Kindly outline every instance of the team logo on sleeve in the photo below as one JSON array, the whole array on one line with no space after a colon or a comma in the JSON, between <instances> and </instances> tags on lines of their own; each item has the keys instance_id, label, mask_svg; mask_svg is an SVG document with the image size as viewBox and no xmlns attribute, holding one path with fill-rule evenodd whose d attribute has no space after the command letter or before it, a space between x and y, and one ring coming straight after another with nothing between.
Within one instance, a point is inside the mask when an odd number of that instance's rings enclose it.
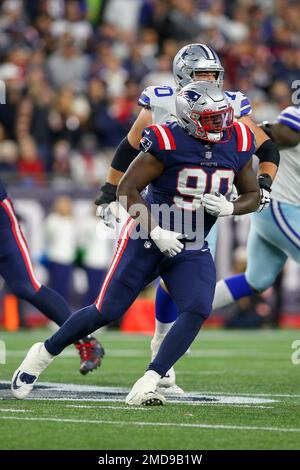
<instances>
[{"instance_id":1,"label":"team logo on sleeve","mask_svg":"<svg viewBox=\"0 0 300 470\"><path fill-rule=\"evenodd\" d=\"M153 142L148 138L144 136L141 140L140 143L140 147L142 151L146 153L151 147Z\"/></svg>"}]
</instances>

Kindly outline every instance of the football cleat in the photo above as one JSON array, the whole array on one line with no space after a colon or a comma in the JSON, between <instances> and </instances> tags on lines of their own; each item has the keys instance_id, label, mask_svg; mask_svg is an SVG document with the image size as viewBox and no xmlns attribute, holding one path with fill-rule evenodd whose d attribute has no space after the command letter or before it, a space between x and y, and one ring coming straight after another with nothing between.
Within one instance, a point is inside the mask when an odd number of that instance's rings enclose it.
<instances>
[{"instance_id":1,"label":"football cleat","mask_svg":"<svg viewBox=\"0 0 300 470\"><path fill-rule=\"evenodd\" d=\"M96 369L101 365L102 359L105 355L105 351L101 344L100 344L96 338L88 336L75 343L75 347L79 352L81 362L80 363L80 370L79 368L81 374L86 375L87 373Z\"/></svg>"},{"instance_id":2,"label":"football cleat","mask_svg":"<svg viewBox=\"0 0 300 470\"><path fill-rule=\"evenodd\" d=\"M184 396L185 394L185 393L183 389L177 385L175 384L167 387L161 386L158 384L156 391L160 394L166 397L171 396L169 397Z\"/></svg>"},{"instance_id":3,"label":"football cleat","mask_svg":"<svg viewBox=\"0 0 300 470\"><path fill-rule=\"evenodd\" d=\"M125 401L127 405L136 406L158 406L165 405L166 401L165 397L161 395L156 391L156 387L152 380L149 380L148 376L144 376L136 382L127 396Z\"/></svg>"},{"instance_id":4,"label":"football cleat","mask_svg":"<svg viewBox=\"0 0 300 470\"><path fill-rule=\"evenodd\" d=\"M166 375L159 380L157 387L157 391L163 395L167 395L174 396L178 395L181 396L185 394L185 392L177 385L176 384L176 376L174 368L172 367L167 373Z\"/></svg>"},{"instance_id":5,"label":"football cleat","mask_svg":"<svg viewBox=\"0 0 300 470\"><path fill-rule=\"evenodd\" d=\"M48 366L53 360L55 356L52 356L45 348L44 343L36 343L31 347L22 363L15 372L12 378L11 387L11 391L15 398L19 399L23 399L29 395L33 388L39 376Z\"/></svg>"}]
</instances>

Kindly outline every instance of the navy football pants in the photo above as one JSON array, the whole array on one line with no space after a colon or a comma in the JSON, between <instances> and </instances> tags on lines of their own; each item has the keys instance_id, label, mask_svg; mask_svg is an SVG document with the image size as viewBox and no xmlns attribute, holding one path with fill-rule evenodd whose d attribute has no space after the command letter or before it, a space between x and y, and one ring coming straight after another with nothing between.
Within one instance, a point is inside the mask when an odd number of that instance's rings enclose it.
<instances>
[{"instance_id":1,"label":"navy football pants","mask_svg":"<svg viewBox=\"0 0 300 470\"><path fill-rule=\"evenodd\" d=\"M52 290L42 285L35 276L27 245L15 214L13 206L9 198L0 201L0 274L5 280L12 292L18 297L28 301L44 313L46 317L60 325L61 325L68 319L71 314L69 307L62 297Z\"/></svg>"},{"instance_id":2,"label":"navy football pants","mask_svg":"<svg viewBox=\"0 0 300 470\"><path fill-rule=\"evenodd\" d=\"M52 355L57 355L67 346L81 337L91 333L97 329L121 318L141 291L152 281L160 275L167 286L180 314L164 341L155 359L149 367L163 376L188 348L201 328L202 324L211 312L216 280L214 263L209 250L206 246L201 250L184 250L173 258L166 258L159 250L151 239L132 239L130 235L134 227L134 221L129 218L123 229L114 258L106 276L95 304L75 312L65 324L50 338L45 343L46 348Z\"/></svg>"}]
</instances>

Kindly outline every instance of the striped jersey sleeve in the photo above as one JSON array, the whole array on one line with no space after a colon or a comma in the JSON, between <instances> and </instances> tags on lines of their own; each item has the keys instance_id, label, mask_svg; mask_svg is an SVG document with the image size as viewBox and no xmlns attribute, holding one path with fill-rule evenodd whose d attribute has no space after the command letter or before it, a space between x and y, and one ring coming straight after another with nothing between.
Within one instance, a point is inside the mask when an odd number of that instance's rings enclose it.
<instances>
[{"instance_id":1,"label":"striped jersey sleeve","mask_svg":"<svg viewBox=\"0 0 300 470\"><path fill-rule=\"evenodd\" d=\"M236 135L237 151L239 154L239 172L243 167L252 157L255 152L255 138L253 133L248 126L241 122L235 122L234 125Z\"/></svg>"},{"instance_id":2,"label":"striped jersey sleeve","mask_svg":"<svg viewBox=\"0 0 300 470\"><path fill-rule=\"evenodd\" d=\"M170 130L167 125L161 124L154 124L149 126L144 129L140 143L140 150L146 153L148 152L150 153L164 163L166 158L166 151L176 150L176 144L173 136Z\"/></svg>"},{"instance_id":3,"label":"striped jersey sleeve","mask_svg":"<svg viewBox=\"0 0 300 470\"><path fill-rule=\"evenodd\" d=\"M249 100L247 96L242 93L241 92L240 110L240 117L248 115L252 113L252 108Z\"/></svg>"},{"instance_id":4,"label":"striped jersey sleeve","mask_svg":"<svg viewBox=\"0 0 300 470\"><path fill-rule=\"evenodd\" d=\"M228 100L234 111L234 116L237 120L238 119L244 116L250 115L252 112L252 108L249 100L247 96L243 93L239 91L224 91L225 94Z\"/></svg>"},{"instance_id":5,"label":"striped jersey sleeve","mask_svg":"<svg viewBox=\"0 0 300 470\"><path fill-rule=\"evenodd\" d=\"M138 102L139 106L143 107L147 109L151 109L151 97L149 91L149 87L143 90L139 98Z\"/></svg>"},{"instance_id":6,"label":"striped jersey sleeve","mask_svg":"<svg viewBox=\"0 0 300 470\"><path fill-rule=\"evenodd\" d=\"M277 119L278 122L283 124L297 131L300 131L300 108L296 106L290 106L286 108L285 108L280 114Z\"/></svg>"}]
</instances>

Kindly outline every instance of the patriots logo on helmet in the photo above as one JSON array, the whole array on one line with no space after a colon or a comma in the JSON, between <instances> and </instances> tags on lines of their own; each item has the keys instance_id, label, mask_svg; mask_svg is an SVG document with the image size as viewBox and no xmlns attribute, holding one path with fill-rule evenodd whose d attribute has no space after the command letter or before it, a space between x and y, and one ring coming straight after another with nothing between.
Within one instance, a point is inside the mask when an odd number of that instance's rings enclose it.
<instances>
[{"instance_id":1,"label":"patriots logo on helmet","mask_svg":"<svg viewBox=\"0 0 300 470\"><path fill-rule=\"evenodd\" d=\"M195 102L203 95L198 93L193 90L181 90L183 91L179 93L178 96L181 96L185 98L191 108L192 109L195 103Z\"/></svg>"}]
</instances>

